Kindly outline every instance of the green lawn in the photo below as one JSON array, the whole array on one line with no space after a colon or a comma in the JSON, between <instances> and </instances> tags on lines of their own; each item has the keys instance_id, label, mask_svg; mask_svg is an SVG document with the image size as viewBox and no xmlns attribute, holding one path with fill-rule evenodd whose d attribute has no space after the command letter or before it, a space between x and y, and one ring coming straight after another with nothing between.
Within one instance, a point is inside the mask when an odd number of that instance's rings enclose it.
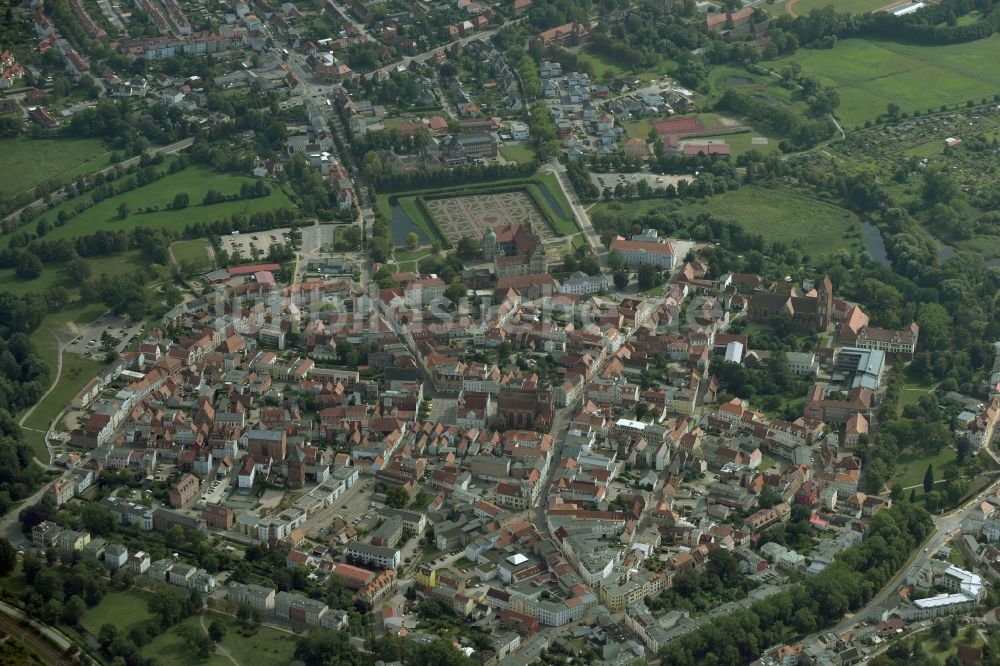
<instances>
[{"instance_id":1,"label":"green lawn","mask_svg":"<svg viewBox=\"0 0 1000 666\"><path fill-rule=\"evenodd\" d=\"M770 103L795 107L804 111L806 107L804 103L793 100L791 91L781 86L779 81L776 77L765 74L756 74L739 67L727 65L721 65L712 68L709 73L708 80L711 91L711 97L715 99L722 96L725 91L731 89L741 93L751 95ZM811 53L802 48L796 55Z\"/></svg>"},{"instance_id":2,"label":"green lawn","mask_svg":"<svg viewBox=\"0 0 1000 666\"><path fill-rule=\"evenodd\" d=\"M81 619L82 626L96 636L103 624L112 624L121 632L127 633L128 629L133 625L152 616L148 609L149 594L138 590L117 590L107 593L98 605L85 611Z\"/></svg>"},{"instance_id":3,"label":"green lawn","mask_svg":"<svg viewBox=\"0 0 1000 666\"><path fill-rule=\"evenodd\" d=\"M593 66L595 83L605 80L606 72L610 77L619 78L625 76L633 76L643 81L650 81L656 79L661 73L665 73L666 67L660 67L662 71L650 70L632 71L628 66L605 55L596 53L588 49L582 49L577 53L580 59L589 63Z\"/></svg>"},{"instance_id":4,"label":"green lawn","mask_svg":"<svg viewBox=\"0 0 1000 666\"><path fill-rule=\"evenodd\" d=\"M922 485L928 464L933 465L935 480L940 482L944 478L943 471L945 467L956 462L957 456L955 449L946 446L938 454L931 456L907 450L902 453L897 460L895 475L890 480L888 486L898 482L905 488L917 486L917 495L922 494Z\"/></svg>"},{"instance_id":5,"label":"green lawn","mask_svg":"<svg viewBox=\"0 0 1000 666\"><path fill-rule=\"evenodd\" d=\"M270 184L272 191L268 196L254 199L230 201L207 206L200 204L208 190L215 190L227 195L238 194L242 184L256 182L253 178L231 174L224 174L195 166L164 177L145 186L105 200L69 220L64 226L53 228L46 237L50 240L91 234L99 230L129 229L142 226L166 228L181 232L187 225L199 222L213 222L235 214L247 215L283 207L291 208L292 204L287 195L274 184ZM185 209L176 211L166 209L180 191L189 193L191 205ZM76 206L77 200L71 200L48 212L45 216L53 221L63 207L69 211ZM126 220L120 220L117 211L122 202L132 210ZM154 212L140 212L140 209L149 211L154 206L159 208Z\"/></svg>"},{"instance_id":6,"label":"green lawn","mask_svg":"<svg viewBox=\"0 0 1000 666\"><path fill-rule=\"evenodd\" d=\"M693 217L703 212L739 222L751 233L764 235L769 242L782 241L797 247L806 255L821 256L844 246L847 233L858 228L857 218L851 213L839 207L782 188L766 189L749 186L714 196L702 202L689 203L676 208L680 213ZM594 206L593 211L605 210L630 217L639 217L650 211L670 207L663 199L624 203L620 208L613 204L601 203ZM853 236L849 242L860 250L860 241Z\"/></svg>"},{"instance_id":7,"label":"green lawn","mask_svg":"<svg viewBox=\"0 0 1000 666\"><path fill-rule=\"evenodd\" d=\"M171 246L171 251L177 264L188 262L197 267L198 270L205 271L213 269L213 263L209 254L207 242L203 239L183 241L174 242Z\"/></svg>"},{"instance_id":8,"label":"green lawn","mask_svg":"<svg viewBox=\"0 0 1000 666\"><path fill-rule=\"evenodd\" d=\"M526 144L514 143L509 143L500 147L500 153L506 160L518 163L527 163L535 160L535 150Z\"/></svg>"},{"instance_id":9,"label":"green lawn","mask_svg":"<svg viewBox=\"0 0 1000 666\"><path fill-rule=\"evenodd\" d=\"M940 650L938 646L938 640L934 638L928 638L922 642L923 650L940 664L945 664L949 656L957 654L958 645L966 644L982 648L984 645L984 641L977 631L975 638L971 643L965 639L966 627L960 627L960 631L956 637L949 639L951 640L946 650ZM923 636L928 636L929 632L920 634ZM958 551L957 547L954 551Z\"/></svg>"},{"instance_id":10,"label":"green lawn","mask_svg":"<svg viewBox=\"0 0 1000 666\"><path fill-rule=\"evenodd\" d=\"M397 263L400 262L416 262L425 257L431 254L431 250L427 248L422 248L414 251L408 250L396 250L394 253L394 257Z\"/></svg>"},{"instance_id":11,"label":"green lawn","mask_svg":"<svg viewBox=\"0 0 1000 666\"><path fill-rule=\"evenodd\" d=\"M637 138L647 140L648 137L653 128L652 124L648 120L642 119L643 120L625 121L623 125L627 138Z\"/></svg>"},{"instance_id":12,"label":"green lawn","mask_svg":"<svg viewBox=\"0 0 1000 666\"><path fill-rule=\"evenodd\" d=\"M275 628L263 626L259 627L254 635L246 637L238 633L238 625L230 618L226 617L227 625L227 633L221 642L222 646L228 649L237 662L244 666L252 666L256 664L279 664L290 663L293 659L297 638L293 635ZM218 616L209 613L206 617L206 625Z\"/></svg>"},{"instance_id":13,"label":"green lawn","mask_svg":"<svg viewBox=\"0 0 1000 666\"><path fill-rule=\"evenodd\" d=\"M188 618L169 629L141 648L142 655L148 658L155 659L158 666L188 666L194 664L213 666L231 666L232 662L214 654L207 659L198 659L192 652L188 636L190 631L203 632L197 616ZM271 663L260 659L255 663Z\"/></svg>"},{"instance_id":14,"label":"green lawn","mask_svg":"<svg viewBox=\"0 0 1000 666\"><path fill-rule=\"evenodd\" d=\"M94 139L32 139L23 137L0 140L0 152L4 157L0 171L0 196L16 194L29 189L54 177L61 177L64 181L109 166L109 152L101 141Z\"/></svg>"},{"instance_id":15,"label":"green lawn","mask_svg":"<svg viewBox=\"0 0 1000 666\"><path fill-rule=\"evenodd\" d=\"M824 85L833 87L839 92L841 102L836 114L848 128L884 114L889 103L897 103L903 111L910 112L992 96L1000 91L1000 69L994 66L1000 59L1000 34L989 38L961 44L934 46L923 46L858 39L840 40L834 48L818 50L801 49L792 57L765 63L768 67L778 70L792 60L802 64L802 73L814 75Z\"/></svg>"}]
</instances>

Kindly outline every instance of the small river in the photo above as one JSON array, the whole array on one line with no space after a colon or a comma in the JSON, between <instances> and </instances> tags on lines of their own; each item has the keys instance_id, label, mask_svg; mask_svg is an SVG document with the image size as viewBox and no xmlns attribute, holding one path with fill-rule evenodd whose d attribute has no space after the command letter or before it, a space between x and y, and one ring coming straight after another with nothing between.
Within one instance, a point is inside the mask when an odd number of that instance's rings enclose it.
<instances>
[{"instance_id":1,"label":"small river","mask_svg":"<svg viewBox=\"0 0 1000 666\"><path fill-rule=\"evenodd\" d=\"M866 220L861 222L863 240L866 247L873 258L879 265L891 268L891 263L887 255L887 251L885 243L880 231L876 226Z\"/></svg>"}]
</instances>

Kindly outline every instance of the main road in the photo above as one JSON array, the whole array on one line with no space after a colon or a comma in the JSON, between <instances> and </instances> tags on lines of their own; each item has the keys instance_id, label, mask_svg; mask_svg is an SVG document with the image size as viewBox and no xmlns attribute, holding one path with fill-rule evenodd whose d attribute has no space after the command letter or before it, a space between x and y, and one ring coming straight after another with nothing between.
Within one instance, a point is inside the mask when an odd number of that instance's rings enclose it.
<instances>
[{"instance_id":1,"label":"main road","mask_svg":"<svg viewBox=\"0 0 1000 666\"><path fill-rule=\"evenodd\" d=\"M933 554L955 536L959 534L962 523L985 497L1000 488L1000 481L996 481L964 504L943 515L933 517L935 530L893 578L863 607L854 613L846 616L837 624L822 630L804 640L813 639L832 631L839 635L852 628L863 624L868 621L872 612L884 607L892 595L897 593L909 572L927 565Z\"/></svg>"}]
</instances>

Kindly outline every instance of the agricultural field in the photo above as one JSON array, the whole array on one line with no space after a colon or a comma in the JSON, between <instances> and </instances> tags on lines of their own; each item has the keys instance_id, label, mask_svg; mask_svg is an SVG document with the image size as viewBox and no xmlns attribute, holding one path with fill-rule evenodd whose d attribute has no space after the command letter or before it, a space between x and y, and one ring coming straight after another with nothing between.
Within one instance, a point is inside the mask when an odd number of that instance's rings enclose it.
<instances>
[{"instance_id":1,"label":"agricultural field","mask_svg":"<svg viewBox=\"0 0 1000 666\"><path fill-rule=\"evenodd\" d=\"M834 48L819 50L802 49L793 56L765 63L770 69L779 70L792 60L801 64L803 73L814 75L821 83L837 89L841 101L836 114L847 129L884 114L889 103L896 103L905 113L992 96L1000 91L1000 69L993 65L1000 60L1000 35L994 35L987 39L952 45L924 46L856 39L840 40Z\"/></svg>"},{"instance_id":2,"label":"agricultural field","mask_svg":"<svg viewBox=\"0 0 1000 666\"><path fill-rule=\"evenodd\" d=\"M231 174L225 174L194 166L166 176L147 185L102 201L71 219L63 226L54 227L45 238L52 240L91 234L99 230L129 229L141 226L156 227L181 231L188 225L199 222L211 222L236 214L247 215L283 207L292 207L291 199L274 183L269 183L272 192L266 197L225 202L209 205L201 205L205 195L211 189L226 195L238 194L242 184L256 182L253 178ZM183 210L168 210L175 195L183 192L189 193L190 205ZM50 211L44 216L52 221L64 207L69 212L76 206L77 200L70 200ZM123 202L131 210L125 220L120 219L118 209Z\"/></svg>"},{"instance_id":3,"label":"agricultural field","mask_svg":"<svg viewBox=\"0 0 1000 666\"><path fill-rule=\"evenodd\" d=\"M110 166L109 160L110 152L101 141L94 139L34 139L20 137L0 140L0 153L5 157L0 168L0 196L9 196L28 190L54 177L59 177L64 181Z\"/></svg>"}]
</instances>

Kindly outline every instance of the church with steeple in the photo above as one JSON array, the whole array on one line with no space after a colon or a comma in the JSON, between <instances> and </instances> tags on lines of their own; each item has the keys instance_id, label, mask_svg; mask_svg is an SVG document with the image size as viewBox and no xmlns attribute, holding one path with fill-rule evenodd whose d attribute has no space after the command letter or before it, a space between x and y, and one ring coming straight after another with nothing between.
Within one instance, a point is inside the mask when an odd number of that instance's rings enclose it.
<instances>
[{"instance_id":1,"label":"church with steeple","mask_svg":"<svg viewBox=\"0 0 1000 666\"><path fill-rule=\"evenodd\" d=\"M493 262L496 279L548 272L547 259L540 235L529 224L505 223L492 226L484 232L483 245L483 253L485 260Z\"/></svg>"}]
</instances>

